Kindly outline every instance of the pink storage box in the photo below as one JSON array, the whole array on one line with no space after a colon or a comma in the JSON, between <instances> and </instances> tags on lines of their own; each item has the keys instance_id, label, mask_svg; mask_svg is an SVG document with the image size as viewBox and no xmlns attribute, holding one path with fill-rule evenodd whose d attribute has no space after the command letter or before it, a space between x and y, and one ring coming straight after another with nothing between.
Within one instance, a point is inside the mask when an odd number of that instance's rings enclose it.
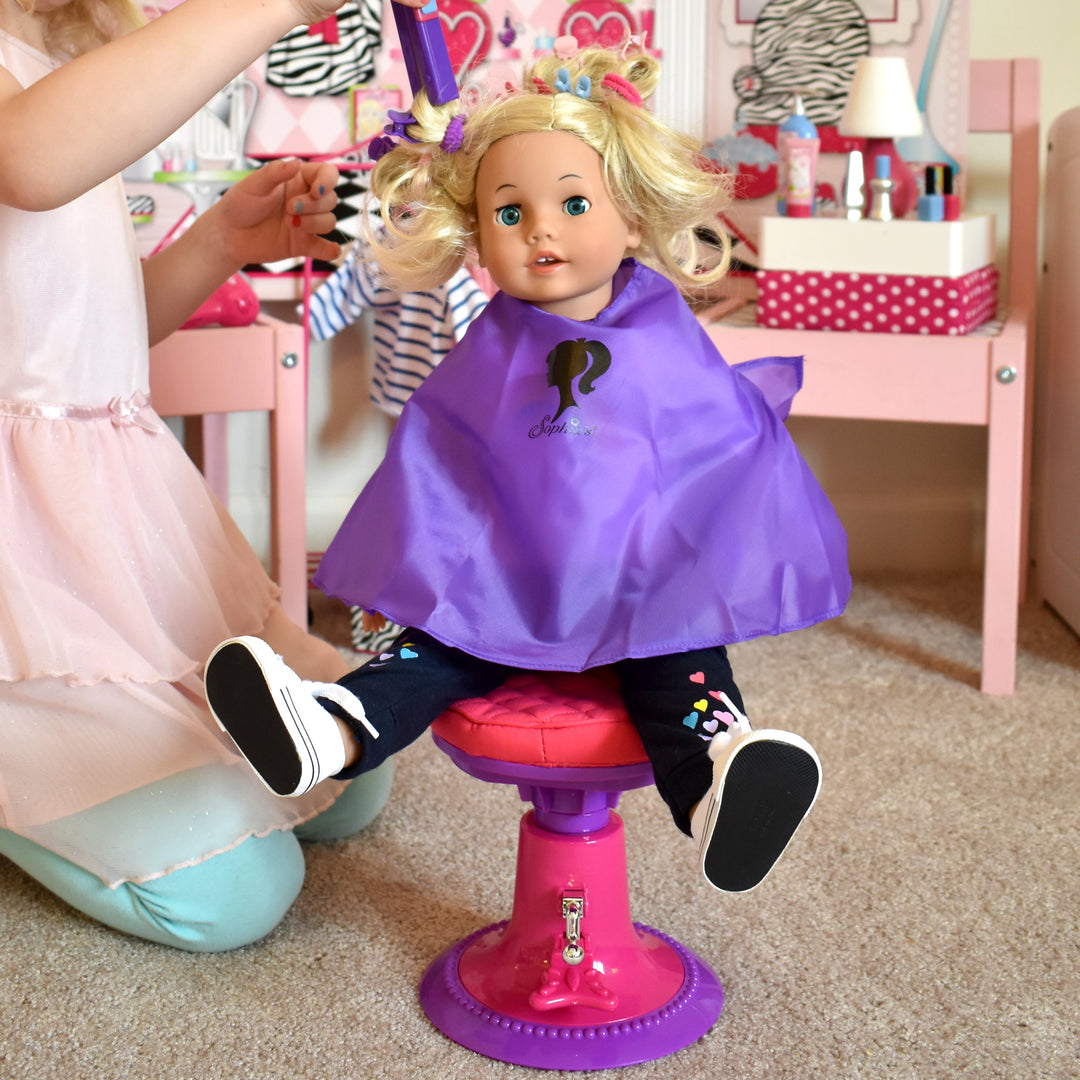
<instances>
[{"instance_id":1,"label":"pink storage box","mask_svg":"<svg viewBox=\"0 0 1080 1080\"><path fill-rule=\"evenodd\" d=\"M963 335L996 315L999 274L995 266L986 266L959 277L777 270L758 271L757 323L770 328L948 335Z\"/></svg>"}]
</instances>

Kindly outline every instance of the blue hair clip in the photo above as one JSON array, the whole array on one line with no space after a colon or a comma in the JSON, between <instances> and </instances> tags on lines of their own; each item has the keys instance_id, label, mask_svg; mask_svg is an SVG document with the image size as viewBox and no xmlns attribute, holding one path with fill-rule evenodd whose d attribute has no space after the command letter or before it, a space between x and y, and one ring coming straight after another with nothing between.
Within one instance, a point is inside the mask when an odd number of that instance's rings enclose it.
<instances>
[{"instance_id":1,"label":"blue hair clip","mask_svg":"<svg viewBox=\"0 0 1080 1080\"><path fill-rule=\"evenodd\" d=\"M565 68L558 68L556 74L554 85L555 92L571 92L583 99L588 100L591 92L591 79L587 76L579 76L575 87L571 86L569 71Z\"/></svg>"}]
</instances>

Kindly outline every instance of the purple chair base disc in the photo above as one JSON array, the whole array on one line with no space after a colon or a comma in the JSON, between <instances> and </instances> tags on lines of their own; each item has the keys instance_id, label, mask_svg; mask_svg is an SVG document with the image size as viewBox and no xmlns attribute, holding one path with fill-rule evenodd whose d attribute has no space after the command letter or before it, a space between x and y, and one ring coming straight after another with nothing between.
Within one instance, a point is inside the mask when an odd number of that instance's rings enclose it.
<instances>
[{"instance_id":1,"label":"purple chair base disc","mask_svg":"<svg viewBox=\"0 0 1080 1080\"><path fill-rule=\"evenodd\" d=\"M685 973L683 984L670 1000L648 1014L606 1023L598 1011L595 1026L563 1026L558 1023L558 1010L551 1013L551 1023L545 1024L524 1021L488 1007L465 988L458 975L460 958L476 939L507 926L504 921L477 931L443 951L427 969L420 984L420 1003L431 1022L451 1040L488 1058L536 1068L585 1071L634 1065L669 1055L697 1040L713 1026L723 1006L723 992L718 978L709 965L677 941L650 927L634 924L639 932L656 936L672 948L681 959Z\"/></svg>"}]
</instances>

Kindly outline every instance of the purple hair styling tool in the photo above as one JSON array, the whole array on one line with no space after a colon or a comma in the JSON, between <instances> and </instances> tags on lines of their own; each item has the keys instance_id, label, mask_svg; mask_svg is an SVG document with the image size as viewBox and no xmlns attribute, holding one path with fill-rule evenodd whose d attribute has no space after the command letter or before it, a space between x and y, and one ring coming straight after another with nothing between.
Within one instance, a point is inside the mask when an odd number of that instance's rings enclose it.
<instances>
[{"instance_id":1,"label":"purple hair styling tool","mask_svg":"<svg viewBox=\"0 0 1080 1080\"><path fill-rule=\"evenodd\" d=\"M392 6L402 51L413 97L421 89L425 90L429 101L436 106L457 99L459 93L441 25L436 0L432 0L418 9L394 1ZM386 134L373 139L368 148L368 155L373 162L390 150L397 138L410 139L405 128L415 122L410 113L388 110L390 121L384 128Z\"/></svg>"}]
</instances>

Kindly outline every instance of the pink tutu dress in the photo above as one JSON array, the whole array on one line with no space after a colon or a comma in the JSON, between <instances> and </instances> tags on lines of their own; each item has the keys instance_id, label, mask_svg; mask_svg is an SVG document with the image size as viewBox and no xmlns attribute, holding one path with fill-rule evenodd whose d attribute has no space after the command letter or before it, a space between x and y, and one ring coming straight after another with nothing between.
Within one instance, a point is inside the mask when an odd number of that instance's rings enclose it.
<instances>
[{"instance_id":1,"label":"pink tutu dress","mask_svg":"<svg viewBox=\"0 0 1080 1080\"><path fill-rule=\"evenodd\" d=\"M205 703L202 676L204 660L222 638L260 632L278 593L249 545L156 413L149 399L147 331L141 273L121 182L116 177L54 212L28 213L0 205L0 601L0 826L53 851L112 884L150 879L233 848L246 838L296 826L332 803L342 786L327 783L302 800L279 800L266 791L214 724ZM56 62L0 31L0 61L25 87L52 70Z\"/></svg>"}]
</instances>

